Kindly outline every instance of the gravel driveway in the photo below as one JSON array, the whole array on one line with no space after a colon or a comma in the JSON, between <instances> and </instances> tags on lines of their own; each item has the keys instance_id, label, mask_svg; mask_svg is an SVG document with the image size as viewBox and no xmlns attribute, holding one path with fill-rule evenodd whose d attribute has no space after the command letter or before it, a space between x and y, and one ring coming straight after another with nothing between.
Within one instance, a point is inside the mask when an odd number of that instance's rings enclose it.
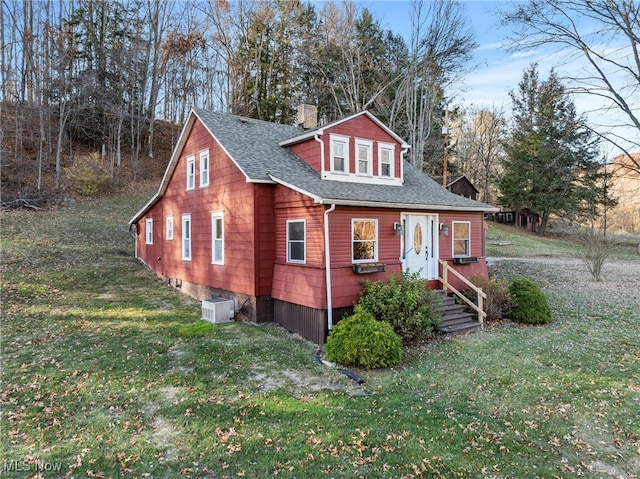
<instances>
[{"instance_id":1,"label":"gravel driveway","mask_svg":"<svg viewBox=\"0 0 640 479\"><path fill-rule=\"evenodd\" d=\"M585 264L579 258L488 258L489 270L500 276L522 274L530 277L537 282L546 290L560 293L566 291L609 297L612 302L624 301L629 305L637 305L640 309L640 257L632 259L607 259L603 266L603 280L599 282L594 281Z\"/></svg>"}]
</instances>

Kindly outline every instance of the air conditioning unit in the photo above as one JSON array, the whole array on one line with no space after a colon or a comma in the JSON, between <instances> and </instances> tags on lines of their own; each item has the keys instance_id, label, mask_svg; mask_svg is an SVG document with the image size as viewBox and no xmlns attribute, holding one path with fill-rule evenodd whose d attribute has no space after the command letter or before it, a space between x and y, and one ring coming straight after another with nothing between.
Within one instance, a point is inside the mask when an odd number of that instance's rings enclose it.
<instances>
[{"instance_id":1,"label":"air conditioning unit","mask_svg":"<svg viewBox=\"0 0 640 479\"><path fill-rule=\"evenodd\" d=\"M202 300L202 319L215 324L231 322L234 315L234 309L235 305L234 301L222 298L217 298L209 300Z\"/></svg>"}]
</instances>

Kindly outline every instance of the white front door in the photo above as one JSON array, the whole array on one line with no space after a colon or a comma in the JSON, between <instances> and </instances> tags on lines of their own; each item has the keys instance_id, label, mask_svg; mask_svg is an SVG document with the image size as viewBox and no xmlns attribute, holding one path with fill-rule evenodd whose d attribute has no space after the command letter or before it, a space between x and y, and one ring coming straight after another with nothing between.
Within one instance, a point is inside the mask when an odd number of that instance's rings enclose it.
<instances>
[{"instance_id":1,"label":"white front door","mask_svg":"<svg viewBox=\"0 0 640 479\"><path fill-rule=\"evenodd\" d=\"M403 271L419 272L421 278L429 280L438 279L438 216L430 214L405 214L403 217L404 231L403 240Z\"/></svg>"}]
</instances>

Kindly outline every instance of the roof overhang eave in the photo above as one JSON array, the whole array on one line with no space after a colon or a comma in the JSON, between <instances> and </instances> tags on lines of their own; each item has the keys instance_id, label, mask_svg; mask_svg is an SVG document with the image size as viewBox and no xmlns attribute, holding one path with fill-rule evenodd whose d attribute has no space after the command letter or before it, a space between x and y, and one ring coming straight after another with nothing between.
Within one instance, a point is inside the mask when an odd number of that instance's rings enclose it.
<instances>
[{"instance_id":1,"label":"roof overhang eave","mask_svg":"<svg viewBox=\"0 0 640 479\"><path fill-rule=\"evenodd\" d=\"M339 206L348 206L374 208L387 208L413 210L448 211L473 212L497 212L500 208L489 206L459 206L445 205L425 204L403 203L356 200L352 200L329 198L321 198L319 202L323 204L335 204Z\"/></svg>"}]
</instances>

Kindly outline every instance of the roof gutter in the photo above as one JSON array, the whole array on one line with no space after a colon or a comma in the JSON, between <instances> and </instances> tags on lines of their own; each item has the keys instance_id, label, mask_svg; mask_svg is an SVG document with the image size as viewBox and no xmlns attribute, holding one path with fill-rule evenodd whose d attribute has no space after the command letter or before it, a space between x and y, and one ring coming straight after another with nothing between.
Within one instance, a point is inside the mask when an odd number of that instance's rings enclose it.
<instances>
[{"instance_id":1,"label":"roof gutter","mask_svg":"<svg viewBox=\"0 0 640 479\"><path fill-rule=\"evenodd\" d=\"M496 212L501 210L499 208L488 205L485 207L459 206L402 203L380 202L376 202L360 200L352 200L329 198L323 198L320 202L323 204L328 204L346 206L370 207L401 209L425 210L444 211L484 212Z\"/></svg>"},{"instance_id":2,"label":"roof gutter","mask_svg":"<svg viewBox=\"0 0 640 479\"><path fill-rule=\"evenodd\" d=\"M324 246L325 250L325 264L326 284L327 306L327 315L328 329L330 332L333 328L332 305L331 269L330 254L329 225L329 214L335 210L336 206L337 205L333 204L324 213L324 236L325 242Z\"/></svg>"}]
</instances>

